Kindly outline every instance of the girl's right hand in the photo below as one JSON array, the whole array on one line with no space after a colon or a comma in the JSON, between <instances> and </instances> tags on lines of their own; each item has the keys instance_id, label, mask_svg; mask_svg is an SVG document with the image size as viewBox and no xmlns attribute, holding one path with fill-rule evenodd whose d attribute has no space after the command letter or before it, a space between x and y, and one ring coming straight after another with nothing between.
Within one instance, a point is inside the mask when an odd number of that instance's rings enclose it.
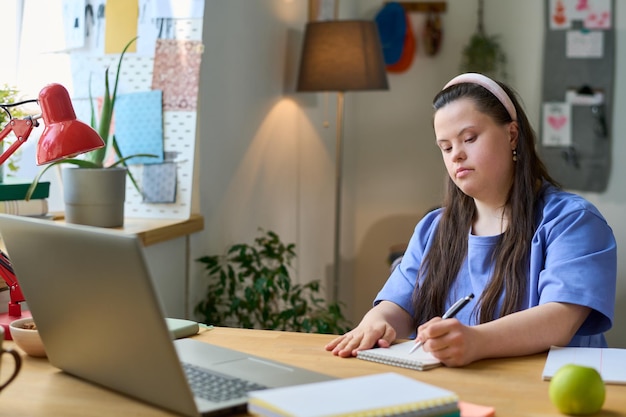
<instances>
[{"instance_id":1,"label":"girl's right hand","mask_svg":"<svg viewBox=\"0 0 626 417\"><path fill-rule=\"evenodd\" d=\"M384 322L374 325L370 325L362 321L359 326L343 335L334 339L325 346L325 349L340 357L355 357L358 351L372 348L376 346L381 347L389 347L396 338L396 331L390 326Z\"/></svg>"},{"instance_id":2,"label":"girl's right hand","mask_svg":"<svg viewBox=\"0 0 626 417\"><path fill-rule=\"evenodd\" d=\"M355 357L358 351L372 348L376 346L383 348L389 347L394 340L399 337L406 337L413 331L411 318L407 312L396 304L388 301L382 301L367 312L357 327L343 335L334 339L325 346L326 351L331 351L334 355L342 357Z\"/></svg>"}]
</instances>

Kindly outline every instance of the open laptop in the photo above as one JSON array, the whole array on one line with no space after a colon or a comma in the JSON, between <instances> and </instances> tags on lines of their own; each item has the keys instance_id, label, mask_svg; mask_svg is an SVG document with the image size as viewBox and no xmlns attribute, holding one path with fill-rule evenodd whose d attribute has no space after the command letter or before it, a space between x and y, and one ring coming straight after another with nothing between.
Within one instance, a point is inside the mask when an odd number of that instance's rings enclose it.
<instances>
[{"instance_id":1,"label":"open laptop","mask_svg":"<svg viewBox=\"0 0 626 417\"><path fill-rule=\"evenodd\" d=\"M329 376L187 338L173 341L147 267L142 246L137 236L101 228L56 223L48 220L0 214L0 234L31 312L35 320L51 364L77 377L183 415L193 416L245 411L247 398L245 394L229 399L195 397L186 376L192 370L208 370L233 382L243 378L252 382L250 388L286 386L334 379Z\"/></svg>"}]
</instances>

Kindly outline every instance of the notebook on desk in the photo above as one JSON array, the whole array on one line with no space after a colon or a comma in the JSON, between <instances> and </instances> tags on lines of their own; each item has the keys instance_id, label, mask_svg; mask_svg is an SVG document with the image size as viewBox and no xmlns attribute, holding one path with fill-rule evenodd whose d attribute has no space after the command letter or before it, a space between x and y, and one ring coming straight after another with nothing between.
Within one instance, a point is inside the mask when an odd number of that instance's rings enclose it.
<instances>
[{"instance_id":1,"label":"notebook on desk","mask_svg":"<svg viewBox=\"0 0 626 417\"><path fill-rule=\"evenodd\" d=\"M264 417L354 417L358 416L377 417L417 417L421 416L436 417L459 417L458 396L452 391L422 382L404 375L388 372L309 384L251 392L248 407L248 412Z\"/></svg>"},{"instance_id":2,"label":"notebook on desk","mask_svg":"<svg viewBox=\"0 0 626 417\"><path fill-rule=\"evenodd\" d=\"M203 398L194 395L186 375L198 374L205 379L207 372L222 388L227 385L219 379L226 378L230 385L245 379L249 384L246 389L286 386L334 379L328 376L191 339L172 340L144 257L143 248L137 236L102 228L74 225L61 225L51 221L0 214L0 232L17 277L38 328L51 364L74 376L183 415L194 416L246 410L246 392L229 399L227 394L212 394Z\"/></svg>"},{"instance_id":3,"label":"notebook on desk","mask_svg":"<svg viewBox=\"0 0 626 417\"><path fill-rule=\"evenodd\" d=\"M626 349L614 348L565 347L552 346L549 351L542 374L543 380L550 380L561 367L570 364L575 364L594 368L601 374L603 381L607 384L626 384Z\"/></svg>"},{"instance_id":4,"label":"notebook on desk","mask_svg":"<svg viewBox=\"0 0 626 417\"><path fill-rule=\"evenodd\" d=\"M411 349L415 344L415 341L411 340L391 345L389 348L375 348L359 351L357 353L357 358L370 361L406 368L422 371L441 366L441 362L429 353L420 348L413 353L409 353Z\"/></svg>"}]
</instances>

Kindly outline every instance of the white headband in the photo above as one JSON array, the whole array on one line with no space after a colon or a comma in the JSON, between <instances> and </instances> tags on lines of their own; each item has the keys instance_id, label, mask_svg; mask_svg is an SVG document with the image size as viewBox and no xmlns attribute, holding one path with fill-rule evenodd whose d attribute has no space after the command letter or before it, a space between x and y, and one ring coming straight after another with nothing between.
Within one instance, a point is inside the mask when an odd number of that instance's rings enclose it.
<instances>
[{"instance_id":1,"label":"white headband","mask_svg":"<svg viewBox=\"0 0 626 417\"><path fill-rule=\"evenodd\" d=\"M479 85L483 87L493 94L501 103L505 108L513 120L516 121L517 117L515 106L508 95L497 82L479 73L465 73L455 77L446 84L443 89L445 89L453 85L464 83L471 83Z\"/></svg>"}]
</instances>

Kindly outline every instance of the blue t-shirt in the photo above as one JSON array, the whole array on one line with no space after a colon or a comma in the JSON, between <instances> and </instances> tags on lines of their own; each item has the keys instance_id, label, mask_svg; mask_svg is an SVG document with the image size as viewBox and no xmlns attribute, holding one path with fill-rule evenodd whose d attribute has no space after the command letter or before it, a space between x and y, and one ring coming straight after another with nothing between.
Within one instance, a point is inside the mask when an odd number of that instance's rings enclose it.
<instances>
[{"instance_id":1,"label":"blue t-shirt","mask_svg":"<svg viewBox=\"0 0 626 417\"><path fill-rule=\"evenodd\" d=\"M603 333L611 328L614 313L617 263L616 244L612 230L595 206L581 197L558 189L547 184L540 202L538 224L531 243L527 289L522 305L524 309L550 302L570 303L589 307L592 311L570 342L568 346L607 347ZM413 309L411 301L419 266L424 255L431 246L443 209L437 209L427 214L417 225L401 262L393 271L386 283L376 297L375 304L383 300L394 302L413 316ZM494 266L490 258L499 236L477 236L468 234L468 252L446 301L446 310L458 299L472 293L477 296L455 316L466 325L476 325L476 314L472 314L480 295L491 278Z\"/></svg>"}]
</instances>

